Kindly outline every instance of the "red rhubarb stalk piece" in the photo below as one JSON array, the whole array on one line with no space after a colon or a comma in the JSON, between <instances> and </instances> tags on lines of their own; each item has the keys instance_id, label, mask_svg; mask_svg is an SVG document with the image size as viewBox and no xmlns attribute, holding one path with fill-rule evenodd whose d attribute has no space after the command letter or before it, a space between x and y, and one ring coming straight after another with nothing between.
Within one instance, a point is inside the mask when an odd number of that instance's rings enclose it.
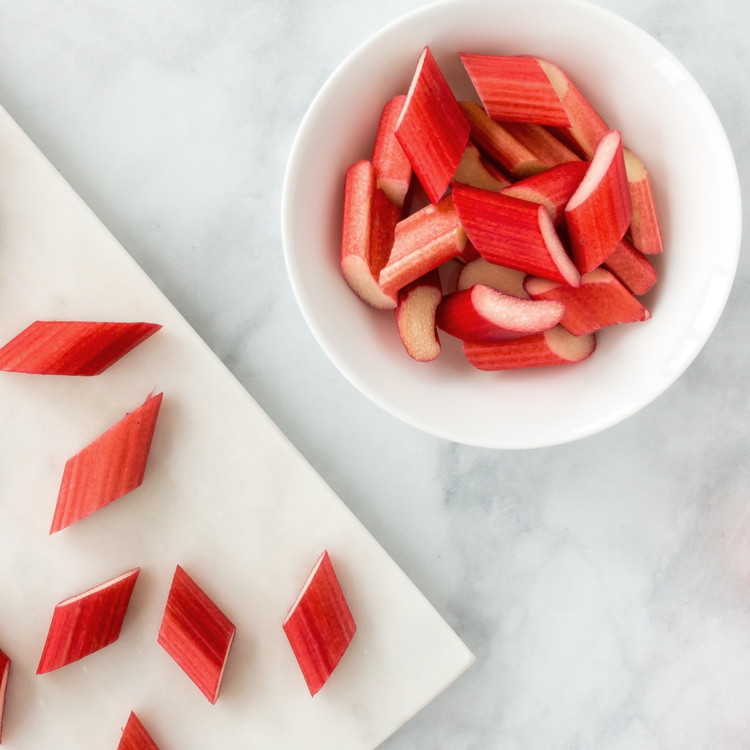
<instances>
[{"instance_id":1,"label":"red rhubarb stalk piece","mask_svg":"<svg viewBox=\"0 0 750 750\"><path fill-rule=\"evenodd\" d=\"M487 342L463 342L463 351L468 361L477 369L491 371L553 366L570 364L582 361L592 354L596 344L594 334L578 337L574 336L559 325L545 332L508 340Z\"/></svg>"},{"instance_id":2,"label":"red rhubarb stalk piece","mask_svg":"<svg viewBox=\"0 0 750 750\"><path fill-rule=\"evenodd\" d=\"M503 194L544 205L547 209L555 226L563 224L565 207L580 183L587 170L587 163L579 160L561 164L526 178L502 190Z\"/></svg>"},{"instance_id":3,"label":"red rhubarb stalk piece","mask_svg":"<svg viewBox=\"0 0 750 750\"><path fill-rule=\"evenodd\" d=\"M435 313L442 299L442 288L438 269L434 270L400 290L398 296L398 303L395 313L399 336L409 356L420 362L432 361L439 355L441 348L435 321Z\"/></svg>"},{"instance_id":4,"label":"red rhubarb stalk piece","mask_svg":"<svg viewBox=\"0 0 750 750\"><path fill-rule=\"evenodd\" d=\"M632 218L632 205L624 160L621 135L619 131L613 130L601 139L586 173L565 208L565 219L570 239L573 259L579 271L583 274L599 266L623 238Z\"/></svg>"},{"instance_id":5,"label":"red rhubarb stalk piece","mask_svg":"<svg viewBox=\"0 0 750 750\"><path fill-rule=\"evenodd\" d=\"M519 179L542 171L547 165L498 123L491 119L483 108L478 103L471 101L461 101L460 106L470 125L472 141L482 153L492 160L514 178Z\"/></svg>"},{"instance_id":6,"label":"red rhubarb stalk piece","mask_svg":"<svg viewBox=\"0 0 750 750\"><path fill-rule=\"evenodd\" d=\"M464 250L466 243L466 236L459 222L452 194L449 193L435 205L430 204L397 223L392 250L388 261L379 274L379 282L384 294L395 298L398 290L449 260L456 257Z\"/></svg>"},{"instance_id":7,"label":"red rhubarb stalk piece","mask_svg":"<svg viewBox=\"0 0 750 750\"><path fill-rule=\"evenodd\" d=\"M5 706L6 696L11 660L4 652L0 650L0 743L2 740L2 732L3 718Z\"/></svg>"},{"instance_id":8,"label":"red rhubarb stalk piece","mask_svg":"<svg viewBox=\"0 0 750 750\"><path fill-rule=\"evenodd\" d=\"M54 533L70 525L139 487L143 481L148 457L163 394L148 396L145 403L127 415L66 462L64 470L50 532Z\"/></svg>"},{"instance_id":9,"label":"red rhubarb stalk piece","mask_svg":"<svg viewBox=\"0 0 750 750\"><path fill-rule=\"evenodd\" d=\"M563 127L570 126L570 120L563 105L547 75L537 59L529 56L504 56L470 53L459 53L460 58L488 115L494 120L524 122Z\"/></svg>"},{"instance_id":10,"label":"red rhubarb stalk piece","mask_svg":"<svg viewBox=\"0 0 750 750\"><path fill-rule=\"evenodd\" d=\"M542 305L537 301L530 299L521 299L496 290L488 286L479 284L446 296L437 308L436 323L440 329L464 341L487 341L507 339L546 331L558 324L563 317L564 307L559 303Z\"/></svg>"},{"instance_id":11,"label":"red rhubarb stalk piece","mask_svg":"<svg viewBox=\"0 0 750 750\"><path fill-rule=\"evenodd\" d=\"M160 750L136 714L131 711L127 722L124 728L122 736L116 750Z\"/></svg>"},{"instance_id":12,"label":"red rhubarb stalk piece","mask_svg":"<svg viewBox=\"0 0 750 750\"><path fill-rule=\"evenodd\" d=\"M498 191L511 185L510 181L505 178L498 170L490 170L482 159L479 149L469 141L453 178L453 182L459 182L484 189Z\"/></svg>"},{"instance_id":13,"label":"red rhubarb stalk piece","mask_svg":"<svg viewBox=\"0 0 750 750\"><path fill-rule=\"evenodd\" d=\"M523 282L527 275L525 272L492 263L480 257L466 264L459 273L456 287L458 291L470 288L476 284L481 284L522 299L529 299L523 287Z\"/></svg>"},{"instance_id":14,"label":"red rhubarb stalk piece","mask_svg":"<svg viewBox=\"0 0 750 750\"><path fill-rule=\"evenodd\" d=\"M556 232L548 211L544 206L514 197L457 184L453 187L453 196L460 222L471 242L485 259L494 263L575 286L580 282L580 275L567 253Z\"/></svg>"},{"instance_id":15,"label":"red rhubarb stalk piece","mask_svg":"<svg viewBox=\"0 0 750 750\"><path fill-rule=\"evenodd\" d=\"M431 202L435 205L446 192L469 138L470 127L451 90L429 48L425 46L420 57L395 132L396 136Z\"/></svg>"},{"instance_id":16,"label":"red rhubarb stalk piece","mask_svg":"<svg viewBox=\"0 0 750 750\"><path fill-rule=\"evenodd\" d=\"M394 309L396 302L394 297L384 294L377 281L380 271L389 257L393 242L395 226L400 216L400 208L390 201L384 192L375 186L375 173L371 162L362 160L348 167L345 178L345 185L340 262L343 276L352 290L363 300L377 309Z\"/></svg>"},{"instance_id":17,"label":"red rhubarb stalk piece","mask_svg":"<svg viewBox=\"0 0 750 750\"><path fill-rule=\"evenodd\" d=\"M564 313L560 324L574 336L581 336L615 324L643 321L650 318L650 313L616 278L613 274L603 268L598 268L582 276L581 285L576 289L543 279L532 277L526 279L524 286L531 299L557 301L564 305Z\"/></svg>"},{"instance_id":18,"label":"red rhubarb stalk piece","mask_svg":"<svg viewBox=\"0 0 750 750\"><path fill-rule=\"evenodd\" d=\"M413 170L409 160L395 135L395 130L406 100L406 95L397 95L388 101L382 110L376 134L375 142L371 158L374 169L376 187L382 190L395 205L402 207L410 185Z\"/></svg>"},{"instance_id":19,"label":"red rhubarb stalk piece","mask_svg":"<svg viewBox=\"0 0 750 750\"><path fill-rule=\"evenodd\" d=\"M123 623L140 568L134 568L112 579L61 602L55 607L38 668L36 674L43 674L60 668L85 657L110 645L119 638Z\"/></svg>"},{"instance_id":20,"label":"red rhubarb stalk piece","mask_svg":"<svg viewBox=\"0 0 750 750\"><path fill-rule=\"evenodd\" d=\"M631 245L627 240L623 239L610 254L602 265L613 273L625 287L629 289L631 293L637 296L643 295L653 287L657 280L657 272L648 257Z\"/></svg>"},{"instance_id":21,"label":"red rhubarb stalk piece","mask_svg":"<svg viewBox=\"0 0 750 750\"><path fill-rule=\"evenodd\" d=\"M641 252L648 255L661 253L663 249L663 239L649 175L643 163L638 156L628 149L624 149L624 158L633 209L633 214L630 226L630 236L632 244Z\"/></svg>"},{"instance_id":22,"label":"red rhubarb stalk piece","mask_svg":"<svg viewBox=\"0 0 750 750\"><path fill-rule=\"evenodd\" d=\"M531 123L515 122L501 122L502 127L514 138L531 152L548 168L572 161L581 161L580 156L568 147L554 134L544 126Z\"/></svg>"},{"instance_id":23,"label":"red rhubarb stalk piece","mask_svg":"<svg viewBox=\"0 0 750 750\"><path fill-rule=\"evenodd\" d=\"M235 626L208 596L190 577L181 566L177 565L169 593L158 635L158 642L167 652L213 705L218 699L222 680L229 652L236 630Z\"/></svg>"},{"instance_id":24,"label":"red rhubarb stalk piece","mask_svg":"<svg viewBox=\"0 0 750 750\"><path fill-rule=\"evenodd\" d=\"M283 623L283 627L311 695L315 695L324 685L340 661L355 634L356 626L333 568L328 552L324 551L319 557L312 571Z\"/></svg>"},{"instance_id":25,"label":"red rhubarb stalk piece","mask_svg":"<svg viewBox=\"0 0 750 750\"><path fill-rule=\"evenodd\" d=\"M99 374L161 328L161 325L142 322L35 321L0 349L0 370L32 374L90 376Z\"/></svg>"},{"instance_id":26,"label":"red rhubarb stalk piece","mask_svg":"<svg viewBox=\"0 0 750 750\"><path fill-rule=\"evenodd\" d=\"M587 159L591 159L600 140L610 129L596 110L560 67L547 60L537 58L555 90L570 120L570 125L560 131L566 135L580 150Z\"/></svg>"}]
</instances>

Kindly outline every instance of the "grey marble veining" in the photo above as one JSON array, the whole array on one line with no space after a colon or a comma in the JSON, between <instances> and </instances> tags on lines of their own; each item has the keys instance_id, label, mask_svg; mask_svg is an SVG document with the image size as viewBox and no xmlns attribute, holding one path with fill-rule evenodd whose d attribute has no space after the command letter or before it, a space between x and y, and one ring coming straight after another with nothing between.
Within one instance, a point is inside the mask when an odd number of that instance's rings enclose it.
<instances>
[{"instance_id":1,"label":"grey marble veining","mask_svg":"<svg viewBox=\"0 0 750 750\"><path fill-rule=\"evenodd\" d=\"M476 665L382 746L388 750L427 748L470 750L736 750L750 747L750 406L748 329L750 268L744 245L735 285L717 330L686 374L653 404L616 427L566 446L504 453L450 444L403 425L366 400L337 373L308 332L288 286L281 251L278 214L284 166L297 127L314 94L341 60L367 37L421 2L405 0L376 3L206 0L61 3L53 0L0 0L0 101L305 456L371 531L477 655ZM600 0L599 4L642 26L679 58L703 87L725 126L736 158L747 207L750 182L749 6L737 0L685 4L669 0Z\"/></svg>"}]
</instances>

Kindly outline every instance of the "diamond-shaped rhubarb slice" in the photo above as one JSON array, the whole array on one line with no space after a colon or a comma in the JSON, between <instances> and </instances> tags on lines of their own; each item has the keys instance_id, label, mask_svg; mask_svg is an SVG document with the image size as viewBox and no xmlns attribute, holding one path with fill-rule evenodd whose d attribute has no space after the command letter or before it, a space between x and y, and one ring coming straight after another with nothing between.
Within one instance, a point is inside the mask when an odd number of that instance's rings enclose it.
<instances>
[{"instance_id":1,"label":"diamond-shaped rhubarb slice","mask_svg":"<svg viewBox=\"0 0 750 750\"><path fill-rule=\"evenodd\" d=\"M99 374L161 328L161 325L143 322L39 321L35 321L0 349L0 370L33 374L91 376Z\"/></svg>"},{"instance_id":2,"label":"diamond-shaped rhubarb slice","mask_svg":"<svg viewBox=\"0 0 750 750\"><path fill-rule=\"evenodd\" d=\"M158 642L190 678L213 705L218 699L222 680L229 652L236 630L235 626L199 586L189 576L182 567L178 565L173 578L158 636Z\"/></svg>"},{"instance_id":3,"label":"diamond-shaped rhubarb slice","mask_svg":"<svg viewBox=\"0 0 750 750\"><path fill-rule=\"evenodd\" d=\"M139 407L110 428L77 454L68 460L64 470L50 533L54 533L81 519L140 486L143 481L147 461L163 394L158 394L150 397Z\"/></svg>"},{"instance_id":4,"label":"diamond-shaped rhubarb slice","mask_svg":"<svg viewBox=\"0 0 750 750\"><path fill-rule=\"evenodd\" d=\"M283 627L311 694L315 695L327 681L347 649L356 631L356 626L334 571L328 552L324 551L318 559L301 592L291 608L284 622Z\"/></svg>"},{"instance_id":5,"label":"diamond-shaped rhubarb slice","mask_svg":"<svg viewBox=\"0 0 750 750\"><path fill-rule=\"evenodd\" d=\"M159 748L150 736L142 723L136 714L131 711L120 741L116 750L159 750Z\"/></svg>"},{"instance_id":6,"label":"diamond-shaped rhubarb slice","mask_svg":"<svg viewBox=\"0 0 750 750\"><path fill-rule=\"evenodd\" d=\"M140 568L136 568L61 602L55 608L36 674L46 673L67 665L106 647L116 641L119 637L131 596Z\"/></svg>"}]
</instances>

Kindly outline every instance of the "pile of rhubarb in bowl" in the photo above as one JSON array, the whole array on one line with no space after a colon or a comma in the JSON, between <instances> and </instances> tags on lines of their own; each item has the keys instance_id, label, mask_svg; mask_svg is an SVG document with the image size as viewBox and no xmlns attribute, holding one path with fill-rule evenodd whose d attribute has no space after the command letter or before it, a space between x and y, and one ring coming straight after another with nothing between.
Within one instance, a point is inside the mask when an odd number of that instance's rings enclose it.
<instances>
[{"instance_id":1,"label":"pile of rhubarb in bowl","mask_svg":"<svg viewBox=\"0 0 750 750\"><path fill-rule=\"evenodd\" d=\"M479 100L457 100L428 46L422 49L408 92L384 102L371 154L350 165L345 174L340 266L348 285L368 306L395 314L394 324L408 356L420 362L434 361L440 354L442 335L459 338L465 359L478 370L505 370L571 364L587 359L595 350L597 332L613 325L646 322L652 315L641 299L658 281L651 258L663 251L662 234L647 166L627 145L627 134L610 128L568 75L553 61L533 56L457 53Z\"/></svg>"}]
</instances>

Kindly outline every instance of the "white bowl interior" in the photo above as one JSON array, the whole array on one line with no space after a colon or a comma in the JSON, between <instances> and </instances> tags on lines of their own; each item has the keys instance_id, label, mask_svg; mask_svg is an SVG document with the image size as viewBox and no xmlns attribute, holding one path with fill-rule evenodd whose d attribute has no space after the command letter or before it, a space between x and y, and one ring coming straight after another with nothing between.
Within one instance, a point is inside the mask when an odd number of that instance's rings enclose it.
<instances>
[{"instance_id":1,"label":"white bowl interior","mask_svg":"<svg viewBox=\"0 0 750 750\"><path fill-rule=\"evenodd\" d=\"M706 96L682 65L652 37L618 16L579 0L444 0L410 14L378 33L341 64L314 100L298 132L288 164L282 204L282 228L285 257L293 289L304 316L321 346L341 372L367 397L407 423L453 441L494 448L528 448L561 443L597 432L636 412L663 392L690 364L712 332L724 306L735 274L740 242L741 209L736 168L724 131ZM404 353L391 313L372 310L353 295L338 270L344 170L353 162L369 156L381 107L390 96L406 92L423 45L428 44L456 94L464 98L475 96L456 53L460 51L544 56L562 66L613 128L622 130L624 142L642 158L650 172L665 239L665 254L654 259L660 282L644 299L653 316L648 322L614 327L598 333L596 353L588 360L572 366L497 373L476 372L462 357L459 342L443 333L441 356L432 363L415 363Z\"/></svg>"}]
</instances>

